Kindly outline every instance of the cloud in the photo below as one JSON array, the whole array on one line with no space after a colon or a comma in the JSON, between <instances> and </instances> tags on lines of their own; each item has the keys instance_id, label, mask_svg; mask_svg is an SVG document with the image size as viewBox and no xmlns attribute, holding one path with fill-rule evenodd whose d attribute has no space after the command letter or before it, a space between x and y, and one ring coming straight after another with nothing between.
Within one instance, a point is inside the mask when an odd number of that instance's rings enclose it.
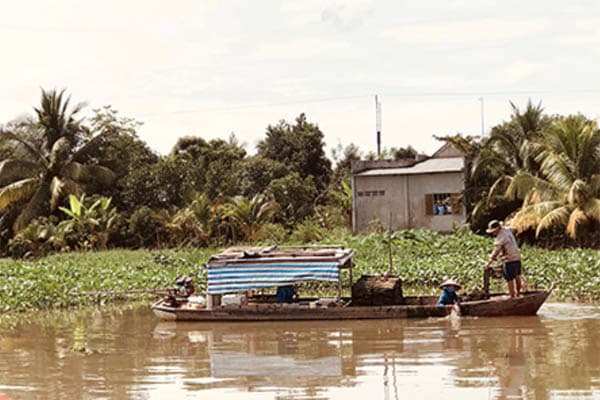
<instances>
[{"instance_id":1,"label":"cloud","mask_svg":"<svg viewBox=\"0 0 600 400\"><path fill-rule=\"evenodd\" d=\"M518 60L513 62L501 71L499 75L499 79L502 83L507 84L511 84L516 83L532 76L540 72L543 68L542 64L522 60Z\"/></svg>"},{"instance_id":2,"label":"cloud","mask_svg":"<svg viewBox=\"0 0 600 400\"><path fill-rule=\"evenodd\" d=\"M255 57L259 60L263 61L270 60L291 60L306 59L318 56L328 52L346 50L350 48L349 43L341 42L323 41L322 39L314 38L308 38L303 40L265 44L260 46L255 53Z\"/></svg>"},{"instance_id":3,"label":"cloud","mask_svg":"<svg viewBox=\"0 0 600 400\"><path fill-rule=\"evenodd\" d=\"M575 21L575 29L559 39L559 44L572 45L591 45L600 43L600 19L583 19Z\"/></svg>"},{"instance_id":4,"label":"cloud","mask_svg":"<svg viewBox=\"0 0 600 400\"><path fill-rule=\"evenodd\" d=\"M384 31L384 36L393 38L402 43L409 44L462 44L510 39L526 36L536 32L542 31L547 26L547 22L541 19L537 19L520 21L514 21L491 19L482 19L480 20L474 20L460 21L435 25L417 25L394 28Z\"/></svg>"},{"instance_id":5,"label":"cloud","mask_svg":"<svg viewBox=\"0 0 600 400\"><path fill-rule=\"evenodd\" d=\"M363 25L365 18L366 18L373 14L373 9L368 2L357 1L353 3L349 2L346 4L334 4L325 8L321 14L321 21L328 23L332 23L337 30L343 32L354 31L358 29Z\"/></svg>"}]
</instances>

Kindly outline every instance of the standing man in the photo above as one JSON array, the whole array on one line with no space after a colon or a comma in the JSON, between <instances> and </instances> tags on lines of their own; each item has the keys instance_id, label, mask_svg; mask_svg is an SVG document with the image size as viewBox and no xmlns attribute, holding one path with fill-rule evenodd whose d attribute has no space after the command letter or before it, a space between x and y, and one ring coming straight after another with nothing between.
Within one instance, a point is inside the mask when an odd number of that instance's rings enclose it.
<instances>
[{"instance_id":1,"label":"standing man","mask_svg":"<svg viewBox=\"0 0 600 400\"><path fill-rule=\"evenodd\" d=\"M495 236L494 248L489 260L485 265L485 269L489 268L494 260L501 258L503 265L503 271L504 277L507 282L509 291L511 297L516 297L520 295L521 287L521 276L522 272L521 257L515 237L511 228L502 226L498 220L493 220L489 222L486 232Z\"/></svg>"}]
</instances>

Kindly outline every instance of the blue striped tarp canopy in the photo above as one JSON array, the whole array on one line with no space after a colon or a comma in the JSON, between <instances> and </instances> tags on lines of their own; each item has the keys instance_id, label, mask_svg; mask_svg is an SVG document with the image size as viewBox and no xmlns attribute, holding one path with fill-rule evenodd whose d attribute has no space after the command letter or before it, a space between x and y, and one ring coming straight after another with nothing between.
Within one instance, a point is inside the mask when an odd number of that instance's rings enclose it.
<instances>
[{"instance_id":1,"label":"blue striped tarp canopy","mask_svg":"<svg viewBox=\"0 0 600 400\"><path fill-rule=\"evenodd\" d=\"M314 262L308 263L288 263L283 262L266 264L262 263L237 265L231 264L208 266L208 294L217 294L248 290L295 284L310 281L338 281L339 277L338 263L326 262L318 263Z\"/></svg>"}]
</instances>

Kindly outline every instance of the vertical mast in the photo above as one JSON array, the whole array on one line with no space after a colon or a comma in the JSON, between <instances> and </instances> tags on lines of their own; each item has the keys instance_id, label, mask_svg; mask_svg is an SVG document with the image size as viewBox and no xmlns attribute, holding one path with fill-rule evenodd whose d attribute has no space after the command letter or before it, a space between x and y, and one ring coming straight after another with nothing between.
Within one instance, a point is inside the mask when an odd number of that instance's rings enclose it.
<instances>
[{"instance_id":1,"label":"vertical mast","mask_svg":"<svg viewBox=\"0 0 600 400\"><path fill-rule=\"evenodd\" d=\"M376 129L377 151L377 157L380 158L381 154L381 104L379 100L378 95L375 95L376 117Z\"/></svg>"}]
</instances>

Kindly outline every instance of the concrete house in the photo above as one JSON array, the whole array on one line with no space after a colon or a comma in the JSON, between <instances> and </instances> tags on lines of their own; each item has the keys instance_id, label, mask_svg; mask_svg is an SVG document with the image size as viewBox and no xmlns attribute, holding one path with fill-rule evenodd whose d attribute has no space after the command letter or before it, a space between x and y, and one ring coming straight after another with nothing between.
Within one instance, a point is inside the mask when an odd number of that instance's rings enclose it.
<instances>
[{"instance_id":1,"label":"concrete house","mask_svg":"<svg viewBox=\"0 0 600 400\"><path fill-rule=\"evenodd\" d=\"M423 157L417 160L393 160L357 161L352 164L353 226L354 233L366 230L373 221L379 220L384 227L390 226L395 229L425 228L441 232L451 232L454 225L461 225L466 219L465 209L460 200L465 186L465 164L463 156L450 145L446 144L430 157Z\"/></svg>"}]
</instances>

